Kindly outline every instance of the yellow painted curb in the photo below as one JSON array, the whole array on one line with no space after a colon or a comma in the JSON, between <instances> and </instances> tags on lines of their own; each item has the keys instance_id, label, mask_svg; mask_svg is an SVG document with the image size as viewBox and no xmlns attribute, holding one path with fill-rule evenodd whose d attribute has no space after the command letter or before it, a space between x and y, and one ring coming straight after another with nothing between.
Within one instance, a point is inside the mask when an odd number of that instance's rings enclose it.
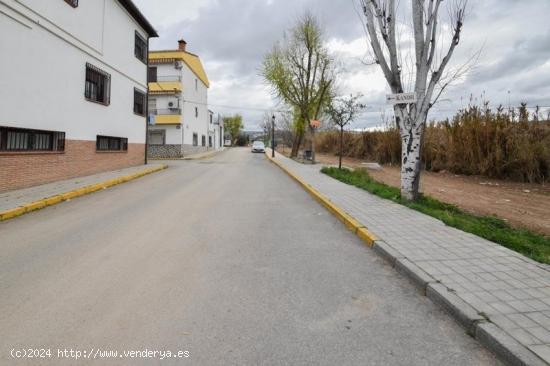
<instances>
[{"instance_id":1,"label":"yellow painted curb","mask_svg":"<svg viewBox=\"0 0 550 366\"><path fill-rule=\"evenodd\" d=\"M36 201L31 203L20 206L25 209L24 213L27 212L29 212L41 209L45 207L46 205L45 201Z\"/></svg>"},{"instance_id":2,"label":"yellow painted curb","mask_svg":"<svg viewBox=\"0 0 550 366\"><path fill-rule=\"evenodd\" d=\"M142 171L91 185L53 196L26 204L16 208L1 212L0 213L0 221L4 221L16 217L20 216L26 213L41 209L45 207L54 205L78 197L101 190L123 183L142 177L146 175L166 169L168 165L162 165L158 167L146 169Z\"/></svg>"},{"instance_id":3,"label":"yellow painted curb","mask_svg":"<svg viewBox=\"0 0 550 366\"><path fill-rule=\"evenodd\" d=\"M19 216L25 213L25 208L23 207L20 207L12 209L0 213L0 221L11 219L11 218Z\"/></svg>"},{"instance_id":4,"label":"yellow painted curb","mask_svg":"<svg viewBox=\"0 0 550 366\"><path fill-rule=\"evenodd\" d=\"M292 178L296 181L331 213L344 223L347 228L353 232L370 247L372 247L377 239L364 225L336 205L329 199L323 195L304 181L301 178L290 171L283 165L269 156L266 151L266 156L269 160L280 168Z\"/></svg>"},{"instance_id":5,"label":"yellow painted curb","mask_svg":"<svg viewBox=\"0 0 550 366\"><path fill-rule=\"evenodd\" d=\"M375 242L377 239L367 228L363 227L357 229L356 235L360 237L362 240L366 242L368 246L373 247Z\"/></svg>"}]
</instances>

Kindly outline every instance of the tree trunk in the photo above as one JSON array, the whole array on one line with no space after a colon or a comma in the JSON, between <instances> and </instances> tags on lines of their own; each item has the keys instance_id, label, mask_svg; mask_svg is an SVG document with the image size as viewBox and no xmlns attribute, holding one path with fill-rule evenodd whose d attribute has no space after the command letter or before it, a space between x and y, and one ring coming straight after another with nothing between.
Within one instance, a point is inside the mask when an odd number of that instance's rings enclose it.
<instances>
[{"instance_id":1,"label":"tree trunk","mask_svg":"<svg viewBox=\"0 0 550 366\"><path fill-rule=\"evenodd\" d=\"M419 195L420 172L421 166L421 140L419 135L406 133L407 136L402 138L402 155L401 178L401 196L406 199L410 200L414 200L418 199Z\"/></svg>"},{"instance_id":2,"label":"tree trunk","mask_svg":"<svg viewBox=\"0 0 550 366\"><path fill-rule=\"evenodd\" d=\"M339 168L341 171L342 167L342 163L343 147L343 134L344 130L342 125L341 127L340 132L340 140L339 157Z\"/></svg>"},{"instance_id":3,"label":"tree trunk","mask_svg":"<svg viewBox=\"0 0 550 366\"><path fill-rule=\"evenodd\" d=\"M310 146L311 150L312 164L314 164L316 163L315 156L315 128L311 127L309 127L310 129L310 135L311 141Z\"/></svg>"},{"instance_id":4,"label":"tree trunk","mask_svg":"<svg viewBox=\"0 0 550 366\"><path fill-rule=\"evenodd\" d=\"M402 148L401 183L401 194L403 198L413 201L419 199L420 177L422 162L422 140L425 123L427 116L421 114L414 119L412 123L407 123L401 126Z\"/></svg>"},{"instance_id":5,"label":"tree trunk","mask_svg":"<svg viewBox=\"0 0 550 366\"><path fill-rule=\"evenodd\" d=\"M303 136L303 132L296 132L293 142L292 147L290 158L295 158L298 156L299 150Z\"/></svg>"}]
</instances>

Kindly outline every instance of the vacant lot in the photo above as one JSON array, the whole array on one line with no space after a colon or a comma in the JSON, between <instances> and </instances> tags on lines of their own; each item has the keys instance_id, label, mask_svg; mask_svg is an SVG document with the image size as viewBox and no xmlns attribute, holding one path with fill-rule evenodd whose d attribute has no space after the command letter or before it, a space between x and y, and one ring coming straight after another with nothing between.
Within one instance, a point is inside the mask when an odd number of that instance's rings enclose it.
<instances>
[{"instance_id":1,"label":"vacant lot","mask_svg":"<svg viewBox=\"0 0 550 366\"><path fill-rule=\"evenodd\" d=\"M445 172L440 173L424 172L421 181L421 190L426 194L445 202L454 204L466 211L479 215L492 215L502 218L515 227L527 228L546 235L550 235L550 184L543 185L535 184L526 184L492 179L476 176L467 176L457 175ZM396 187L400 186L400 167L385 166L381 171L369 170L370 175L377 180ZM324 164L338 164L338 157L328 154L317 154L317 160ZM350 168L365 167L360 159L344 158L344 164ZM288 155L289 150L285 149L285 155Z\"/></svg>"}]
</instances>

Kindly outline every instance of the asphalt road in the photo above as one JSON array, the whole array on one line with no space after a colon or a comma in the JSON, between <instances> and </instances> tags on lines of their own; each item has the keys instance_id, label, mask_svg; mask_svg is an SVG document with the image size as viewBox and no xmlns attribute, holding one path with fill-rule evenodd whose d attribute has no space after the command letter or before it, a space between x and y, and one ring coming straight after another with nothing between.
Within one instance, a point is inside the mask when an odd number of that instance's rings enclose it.
<instances>
[{"instance_id":1,"label":"asphalt road","mask_svg":"<svg viewBox=\"0 0 550 366\"><path fill-rule=\"evenodd\" d=\"M0 364L21 365L56 364L237 365L495 365L495 358L472 339L452 319L424 297L305 192L261 154L252 154L246 149L232 149L207 160L170 162L166 171L8 221L0 224ZM156 351L189 351L189 357L163 359L126 358L86 360L58 359L58 349L96 355L97 349L119 351ZM10 359L11 350L50 348L52 358Z\"/></svg>"}]
</instances>

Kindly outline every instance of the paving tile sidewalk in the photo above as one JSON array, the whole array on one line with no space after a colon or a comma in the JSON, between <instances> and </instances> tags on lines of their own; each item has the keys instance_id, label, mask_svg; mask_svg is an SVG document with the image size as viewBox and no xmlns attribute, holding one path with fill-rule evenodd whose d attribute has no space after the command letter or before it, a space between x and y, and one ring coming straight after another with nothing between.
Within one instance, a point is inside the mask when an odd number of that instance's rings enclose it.
<instances>
[{"instance_id":1,"label":"paving tile sidewalk","mask_svg":"<svg viewBox=\"0 0 550 366\"><path fill-rule=\"evenodd\" d=\"M320 173L321 166L303 165L277 153L276 160L362 223L374 234L437 281L444 285L477 311L516 340L550 364L550 272L547 267L506 248L471 234L447 226L438 220L387 200L382 199L357 188L343 183Z\"/></svg>"},{"instance_id":2,"label":"paving tile sidewalk","mask_svg":"<svg viewBox=\"0 0 550 366\"><path fill-rule=\"evenodd\" d=\"M0 193L0 212L19 207L26 204L46 198L64 193L109 180L140 172L144 170L162 166L162 164L154 164L142 165L118 170L112 171L71 179L56 182L28 188Z\"/></svg>"}]
</instances>

